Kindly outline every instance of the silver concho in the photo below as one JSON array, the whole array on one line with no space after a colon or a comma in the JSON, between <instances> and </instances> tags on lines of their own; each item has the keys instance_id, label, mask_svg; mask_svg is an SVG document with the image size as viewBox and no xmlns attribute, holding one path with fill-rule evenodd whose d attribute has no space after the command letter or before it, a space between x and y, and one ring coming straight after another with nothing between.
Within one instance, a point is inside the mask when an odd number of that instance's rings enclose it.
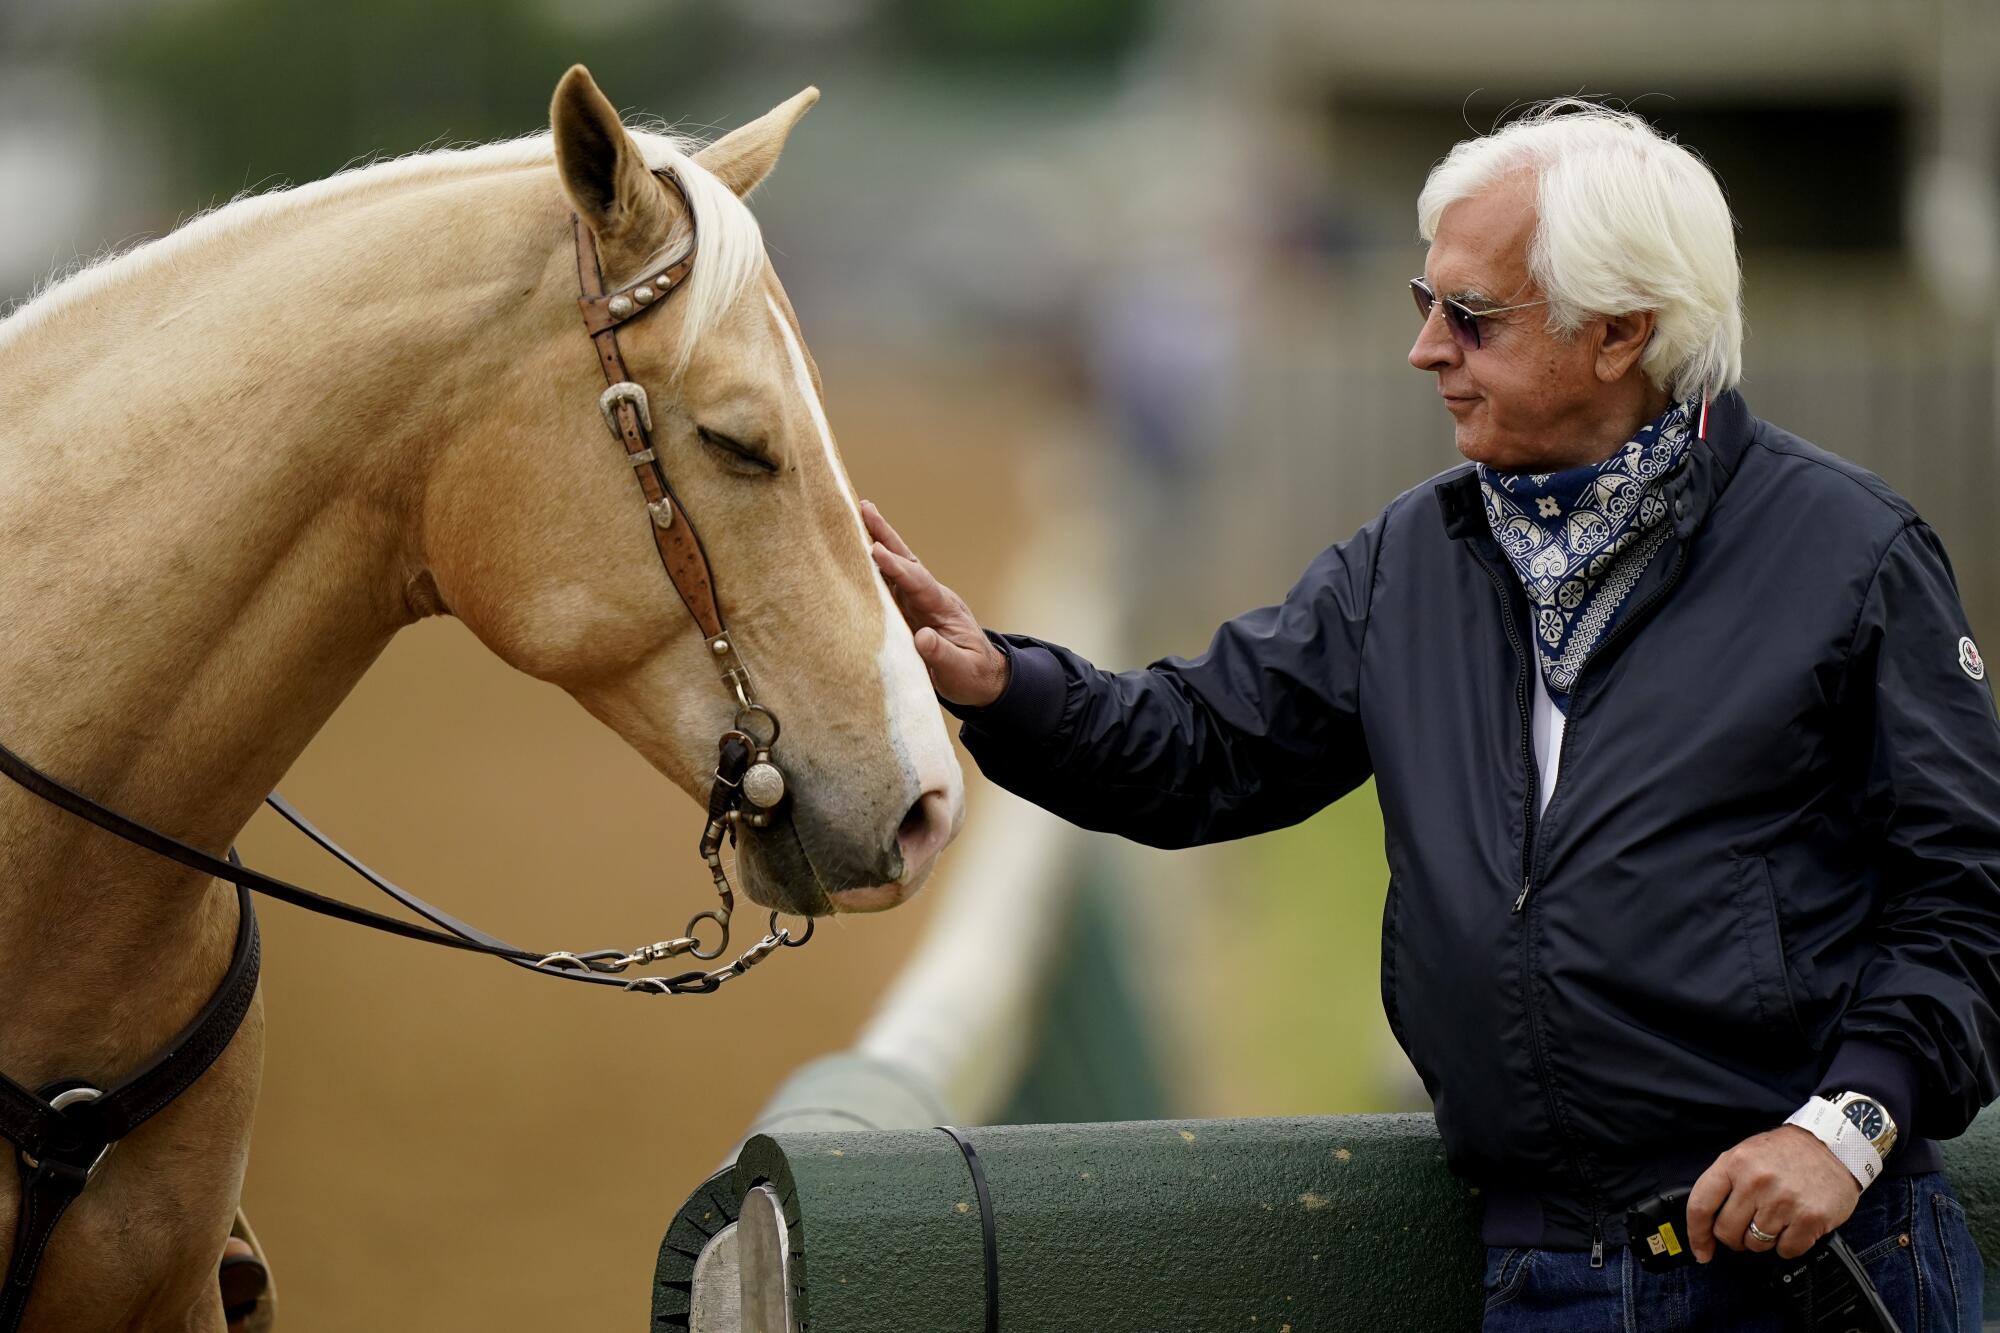
<instances>
[{"instance_id":1,"label":"silver concho","mask_svg":"<svg viewBox=\"0 0 2000 1333\"><path fill-rule=\"evenodd\" d=\"M622 318L632 313L635 308L632 298L626 295L621 294L611 298L608 305L609 311L614 317Z\"/></svg>"},{"instance_id":2,"label":"silver concho","mask_svg":"<svg viewBox=\"0 0 2000 1333\"><path fill-rule=\"evenodd\" d=\"M767 762L758 762L751 765L745 772L741 780L741 786L745 799L760 809L769 809L776 806L785 796L785 781L781 771L774 764Z\"/></svg>"}]
</instances>

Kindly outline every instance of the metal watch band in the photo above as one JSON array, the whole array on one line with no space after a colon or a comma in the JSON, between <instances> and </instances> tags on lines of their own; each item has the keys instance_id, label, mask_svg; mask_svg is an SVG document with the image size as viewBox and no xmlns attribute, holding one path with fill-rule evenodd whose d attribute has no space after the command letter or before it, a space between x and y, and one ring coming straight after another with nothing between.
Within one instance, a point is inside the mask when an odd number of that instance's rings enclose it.
<instances>
[{"instance_id":1,"label":"metal watch band","mask_svg":"<svg viewBox=\"0 0 2000 1333\"><path fill-rule=\"evenodd\" d=\"M1806 1129L1827 1146L1849 1171L1864 1190L1881 1174L1883 1160L1871 1141L1829 1101L1820 1097L1813 1097L1789 1117L1785 1123Z\"/></svg>"}]
</instances>

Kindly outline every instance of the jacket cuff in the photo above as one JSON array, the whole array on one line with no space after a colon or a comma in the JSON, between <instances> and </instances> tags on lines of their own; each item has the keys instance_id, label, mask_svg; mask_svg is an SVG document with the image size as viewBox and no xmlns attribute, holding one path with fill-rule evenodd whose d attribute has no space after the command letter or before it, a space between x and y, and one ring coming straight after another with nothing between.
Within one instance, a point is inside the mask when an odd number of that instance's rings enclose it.
<instances>
[{"instance_id":1,"label":"jacket cuff","mask_svg":"<svg viewBox=\"0 0 2000 1333\"><path fill-rule=\"evenodd\" d=\"M1898 1129L1898 1148L1916 1139L1914 1125L1918 1109L1919 1072L1915 1062L1902 1051L1869 1039L1849 1038L1840 1044L1819 1089L1820 1094L1836 1096L1847 1091L1865 1092L1883 1103Z\"/></svg>"},{"instance_id":2,"label":"jacket cuff","mask_svg":"<svg viewBox=\"0 0 2000 1333\"><path fill-rule=\"evenodd\" d=\"M1038 737L1053 732L1059 723L1067 686L1062 666L1048 649L1036 643L1016 643L989 629L985 634L1009 661L1009 679L999 696L988 706L959 705L940 698L940 704L948 712L980 730Z\"/></svg>"}]
</instances>

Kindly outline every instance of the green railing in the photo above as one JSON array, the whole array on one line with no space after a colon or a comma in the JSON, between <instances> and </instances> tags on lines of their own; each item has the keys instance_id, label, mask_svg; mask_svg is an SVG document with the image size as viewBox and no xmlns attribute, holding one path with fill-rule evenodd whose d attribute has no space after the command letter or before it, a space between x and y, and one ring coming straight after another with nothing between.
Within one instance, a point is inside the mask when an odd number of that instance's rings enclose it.
<instances>
[{"instance_id":1,"label":"green railing","mask_svg":"<svg viewBox=\"0 0 2000 1333\"><path fill-rule=\"evenodd\" d=\"M1428 1114L1283 1119L1000 1126L962 1131L973 1153L936 1128L760 1134L688 1204L666 1240L655 1297L655 1325L715 1333L975 1333L987 1327L989 1234L1000 1327L1012 1333L1140 1333L1147 1330L1259 1330L1263 1333L1451 1333L1478 1329L1481 1299L1476 1197L1448 1172ZM1984 1253L2000 1256L2000 1114L1987 1114L1945 1153ZM712 1275L705 1291L688 1254L737 1216L738 1266L725 1293ZM1988 1267L1988 1317L1995 1315L2000 1275ZM985 1209L971 1172L974 1155L986 1180Z\"/></svg>"}]
</instances>

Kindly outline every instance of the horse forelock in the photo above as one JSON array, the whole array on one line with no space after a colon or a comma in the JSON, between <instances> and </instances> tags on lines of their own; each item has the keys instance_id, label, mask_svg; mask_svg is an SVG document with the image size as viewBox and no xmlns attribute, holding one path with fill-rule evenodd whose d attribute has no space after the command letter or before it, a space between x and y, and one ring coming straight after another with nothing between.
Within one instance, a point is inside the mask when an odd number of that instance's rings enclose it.
<instances>
[{"instance_id":1,"label":"horse forelock","mask_svg":"<svg viewBox=\"0 0 2000 1333\"><path fill-rule=\"evenodd\" d=\"M393 158L365 160L319 180L246 193L190 217L164 235L57 269L24 300L0 314L0 350L99 295L141 280L155 268L166 268L204 246L302 217L312 210L409 187L492 172L555 166L552 135L546 132L484 144L429 148ZM755 282L765 259L761 229L747 206L695 159L703 142L652 121L627 128L651 169L674 168L684 184L700 233L700 256L681 295L684 309L679 351L682 367L701 339ZM643 268L677 254L687 241L686 227L678 227Z\"/></svg>"}]
</instances>

